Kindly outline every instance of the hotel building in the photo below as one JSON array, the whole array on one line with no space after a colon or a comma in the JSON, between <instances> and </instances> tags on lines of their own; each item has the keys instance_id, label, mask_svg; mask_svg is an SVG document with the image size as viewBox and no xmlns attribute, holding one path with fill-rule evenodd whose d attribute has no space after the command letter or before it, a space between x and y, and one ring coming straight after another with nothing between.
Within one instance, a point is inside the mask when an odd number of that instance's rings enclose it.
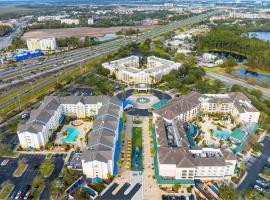
<instances>
[{"instance_id":1,"label":"hotel building","mask_svg":"<svg viewBox=\"0 0 270 200\"><path fill-rule=\"evenodd\" d=\"M25 124L19 124L17 132L19 139L21 147L27 149L39 149L47 143L51 133L56 129L57 129L60 123L64 116L70 116L79 118L83 118L93 116L97 116L101 107L108 104L114 104L114 101L118 105L120 104L117 99L104 96L89 96L85 97L71 96L65 97L47 96L44 100L39 108L30 112L30 117Z\"/></svg>"},{"instance_id":2,"label":"hotel building","mask_svg":"<svg viewBox=\"0 0 270 200\"><path fill-rule=\"evenodd\" d=\"M52 51L57 49L56 39L54 37L52 38L36 39L29 39L27 40L27 44L28 50L33 51L37 50L48 51Z\"/></svg>"},{"instance_id":3,"label":"hotel building","mask_svg":"<svg viewBox=\"0 0 270 200\"><path fill-rule=\"evenodd\" d=\"M192 93L172 99L168 104L159 110L153 112L153 117L157 146L157 157L159 176L165 179L185 179L192 180L196 179L207 180L220 180L227 179L234 175L234 170L237 163L236 157L232 153L230 150L224 149L206 148L196 147L192 145L187 137L184 126L186 122L195 118L199 112L207 113L207 112L230 113L238 119L242 123L257 123L259 118L260 112L252 106L249 99L243 94L238 92L234 92L227 94L201 94L194 92Z\"/></svg>"},{"instance_id":4,"label":"hotel building","mask_svg":"<svg viewBox=\"0 0 270 200\"><path fill-rule=\"evenodd\" d=\"M116 164L119 157L121 138L120 136L122 128L122 103L115 97L110 98L106 96L88 96L84 97L74 96L62 97L50 96L45 98L43 102L39 108L31 112L29 120L24 124L19 125L17 132L21 147L29 149L39 149L47 143L51 134L60 124L64 116L70 116L80 118L94 116L95 118L92 131L88 139L87 147L82 152L81 160L83 173L89 178L99 177L100 178L107 178L109 174L113 175L117 175L117 166Z\"/></svg>"},{"instance_id":5,"label":"hotel building","mask_svg":"<svg viewBox=\"0 0 270 200\"><path fill-rule=\"evenodd\" d=\"M177 70L181 65L182 64L178 63L160 58L153 56L151 56L147 58L147 62L146 69L140 67L139 61L139 57L137 56L133 56L129 57L117 60L111 62L103 63L102 66L110 71L110 75L115 75L117 79L127 83L133 83L137 84L142 83L148 84L155 83L161 80L163 75L167 74L173 70Z\"/></svg>"}]
</instances>

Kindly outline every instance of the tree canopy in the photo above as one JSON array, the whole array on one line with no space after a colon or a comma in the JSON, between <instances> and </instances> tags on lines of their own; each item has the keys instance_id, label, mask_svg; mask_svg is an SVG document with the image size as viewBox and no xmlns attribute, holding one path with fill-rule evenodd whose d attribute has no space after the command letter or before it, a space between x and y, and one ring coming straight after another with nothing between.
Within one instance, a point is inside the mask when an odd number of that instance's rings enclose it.
<instances>
[{"instance_id":1,"label":"tree canopy","mask_svg":"<svg viewBox=\"0 0 270 200\"><path fill-rule=\"evenodd\" d=\"M264 41L254 38L250 38L245 35L246 30L242 27L236 25L234 26L218 26L210 30L210 32L204 35L201 35L196 38L197 43L197 47L200 51L211 50L218 50L225 51L233 53L236 53L247 56L248 66L255 68L259 68L265 70L270 70L270 44Z\"/></svg>"},{"instance_id":2,"label":"tree canopy","mask_svg":"<svg viewBox=\"0 0 270 200\"><path fill-rule=\"evenodd\" d=\"M234 200L238 199L239 195L240 197L240 192L238 191L234 188L230 186L224 185L223 184L219 190L219 196L224 200Z\"/></svg>"}]
</instances>

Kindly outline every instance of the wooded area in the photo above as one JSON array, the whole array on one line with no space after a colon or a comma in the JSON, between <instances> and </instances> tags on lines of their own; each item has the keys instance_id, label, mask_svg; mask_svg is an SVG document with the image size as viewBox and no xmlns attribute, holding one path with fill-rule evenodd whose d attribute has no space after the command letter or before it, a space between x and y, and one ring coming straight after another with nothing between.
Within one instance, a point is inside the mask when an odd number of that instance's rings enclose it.
<instances>
[{"instance_id":1,"label":"wooded area","mask_svg":"<svg viewBox=\"0 0 270 200\"><path fill-rule=\"evenodd\" d=\"M255 68L259 68L265 70L270 71L270 44L261 40L254 38L249 38L243 34L245 29L244 27L234 26L217 26L211 30L208 34L199 36L196 39L197 43L197 47L200 51L211 50L223 50L235 53L243 54L247 56L247 63L249 67Z\"/></svg>"}]
</instances>

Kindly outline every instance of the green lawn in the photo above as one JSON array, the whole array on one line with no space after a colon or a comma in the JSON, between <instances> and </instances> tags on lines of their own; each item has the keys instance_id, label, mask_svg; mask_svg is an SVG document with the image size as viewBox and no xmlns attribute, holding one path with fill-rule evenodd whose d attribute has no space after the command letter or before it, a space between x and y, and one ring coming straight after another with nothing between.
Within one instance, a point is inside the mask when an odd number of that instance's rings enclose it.
<instances>
[{"instance_id":1,"label":"green lawn","mask_svg":"<svg viewBox=\"0 0 270 200\"><path fill-rule=\"evenodd\" d=\"M3 199L7 199L7 198L12 190L13 190L14 186L13 184L9 183L10 184L5 184L1 191L0 192L0 199L2 200Z\"/></svg>"},{"instance_id":2,"label":"green lawn","mask_svg":"<svg viewBox=\"0 0 270 200\"><path fill-rule=\"evenodd\" d=\"M142 128L140 127L133 127L132 130L132 146L136 148L136 147L141 148L142 148Z\"/></svg>"},{"instance_id":3,"label":"green lawn","mask_svg":"<svg viewBox=\"0 0 270 200\"><path fill-rule=\"evenodd\" d=\"M13 175L16 177L20 177L24 172L26 169L28 165L27 163L22 161L23 162L19 162L18 168L16 169Z\"/></svg>"}]
</instances>

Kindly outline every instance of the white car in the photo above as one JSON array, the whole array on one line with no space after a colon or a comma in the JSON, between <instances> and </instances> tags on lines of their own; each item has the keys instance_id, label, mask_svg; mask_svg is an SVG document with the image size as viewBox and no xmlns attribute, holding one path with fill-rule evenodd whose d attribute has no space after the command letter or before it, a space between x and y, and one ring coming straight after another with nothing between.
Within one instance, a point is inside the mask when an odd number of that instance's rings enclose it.
<instances>
[{"instance_id":1,"label":"white car","mask_svg":"<svg viewBox=\"0 0 270 200\"><path fill-rule=\"evenodd\" d=\"M24 199L25 200L27 200L30 194L30 191L29 191L25 194Z\"/></svg>"},{"instance_id":2,"label":"white car","mask_svg":"<svg viewBox=\"0 0 270 200\"><path fill-rule=\"evenodd\" d=\"M253 187L259 191L263 191L263 188L259 187L261 186L256 185Z\"/></svg>"},{"instance_id":3,"label":"white car","mask_svg":"<svg viewBox=\"0 0 270 200\"><path fill-rule=\"evenodd\" d=\"M19 191L16 196L15 199L19 199L20 195L21 195L21 191Z\"/></svg>"}]
</instances>

